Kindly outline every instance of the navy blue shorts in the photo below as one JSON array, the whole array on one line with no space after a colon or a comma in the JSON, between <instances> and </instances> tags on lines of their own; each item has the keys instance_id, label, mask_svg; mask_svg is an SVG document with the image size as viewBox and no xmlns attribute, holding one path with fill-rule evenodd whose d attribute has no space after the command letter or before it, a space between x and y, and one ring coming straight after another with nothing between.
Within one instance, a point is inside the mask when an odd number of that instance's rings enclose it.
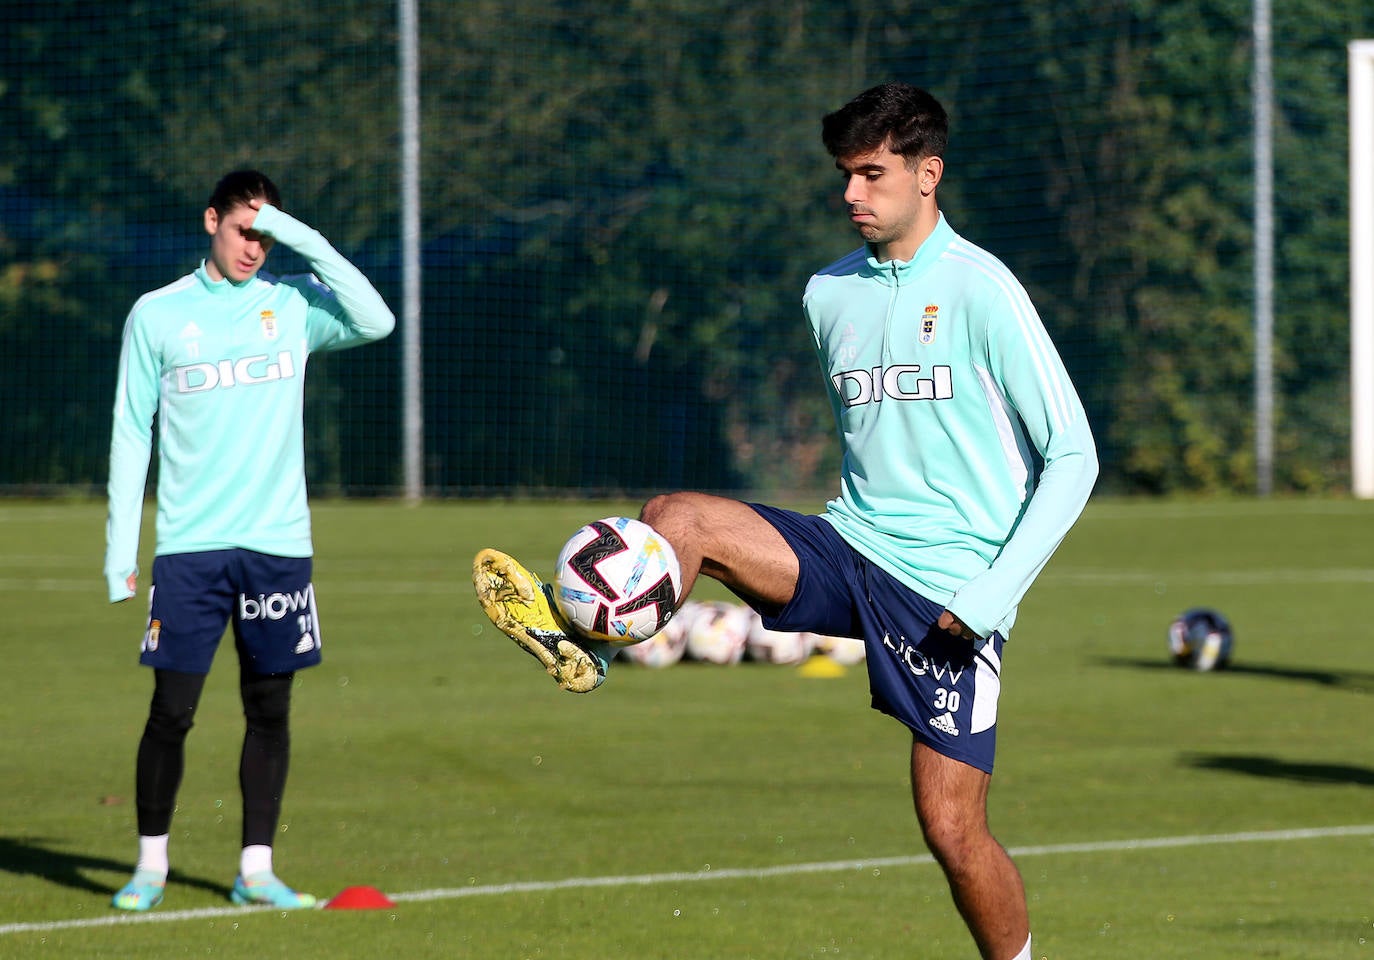
<instances>
[{"instance_id":1,"label":"navy blue shorts","mask_svg":"<svg viewBox=\"0 0 1374 960\"><path fill-rule=\"evenodd\" d=\"M207 674L226 627L231 624L241 665L255 674L284 674L321 662L321 640L312 581L312 558L279 557L237 548L156 556L153 564L148 619L139 662L151 667L195 674Z\"/></svg>"},{"instance_id":2,"label":"navy blue shorts","mask_svg":"<svg viewBox=\"0 0 1374 960\"><path fill-rule=\"evenodd\" d=\"M799 559L799 578L793 599L781 609L758 609L770 629L863 638L873 707L908 726L916 738L943 755L990 773L993 766L1003 638L996 633L980 648L935 626L945 607L922 596L868 560L845 541L826 519L759 504L749 505L781 533Z\"/></svg>"}]
</instances>

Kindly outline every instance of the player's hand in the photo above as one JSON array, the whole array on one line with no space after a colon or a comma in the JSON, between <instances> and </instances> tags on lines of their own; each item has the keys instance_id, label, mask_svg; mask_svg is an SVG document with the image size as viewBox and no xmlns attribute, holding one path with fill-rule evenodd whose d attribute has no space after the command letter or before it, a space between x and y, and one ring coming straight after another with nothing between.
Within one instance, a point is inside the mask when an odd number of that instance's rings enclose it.
<instances>
[{"instance_id":1,"label":"player's hand","mask_svg":"<svg viewBox=\"0 0 1374 960\"><path fill-rule=\"evenodd\" d=\"M137 595L137 572L136 570L121 580L117 575L109 575L107 580L109 603L120 603Z\"/></svg>"},{"instance_id":2,"label":"player's hand","mask_svg":"<svg viewBox=\"0 0 1374 960\"><path fill-rule=\"evenodd\" d=\"M272 234L257 226L257 214L267 202L262 197L252 197L248 199L247 204L254 213L253 219L250 225L250 238L260 240L263 245L265 255L276 241Z\"/></svg>"},{"instance_id":3,"label":"player's hand","mask_svg":"<svg viewBox=\"0 0 1374 960\"><path fill-rule=\"evenodd\" d=\"M954 614L946 608L940 615L937 621L937 626L955 636L974 642L983 639L970 629Z\"/></svg>"}]
</instances>

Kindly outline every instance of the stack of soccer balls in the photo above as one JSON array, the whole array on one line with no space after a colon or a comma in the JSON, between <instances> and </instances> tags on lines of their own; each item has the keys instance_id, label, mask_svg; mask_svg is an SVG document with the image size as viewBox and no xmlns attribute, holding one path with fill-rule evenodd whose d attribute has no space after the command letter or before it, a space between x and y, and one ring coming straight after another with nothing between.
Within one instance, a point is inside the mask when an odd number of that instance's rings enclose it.
<instances>
[{"instance_id":1,"label":"stack of soccer balls","mask_svg":"<svg viewBox=\"0 0 1374 960\"><path fill-rule=\"evenodd\" d=\"M864 661L864 643L853 638L825 637L810 633L772 631L764 627L760 616L746 605L716 601L689 601L677 608L681 587L680 566L671 545L647 524L628 517L609 517L582 526L564 545L556 562L552 593L562 615L580 632L620 647L620 659L652 668L666 667L685 660L728 666L745 660L782 665L801 664L814 655L824 655L846 666Z\"/></svg>"},{"instance_id":2,"label":"stack of soccer balls","mask_svg":"<svg viewBox=\"0 0 1374 960\"><path fill-rule=\"evenodd\" d=\"M699 601L689 600L660 633L643 642L624 648L619 659L652 668L662 668L684 661L727 666L745 661L777 665L798 665L819 654L846 666L862 663L866 654L862 640L845 637L829 637L807 632L784 632L767 629L756 611L746 605L719 601Z\"/></svg>"}]
</instances>

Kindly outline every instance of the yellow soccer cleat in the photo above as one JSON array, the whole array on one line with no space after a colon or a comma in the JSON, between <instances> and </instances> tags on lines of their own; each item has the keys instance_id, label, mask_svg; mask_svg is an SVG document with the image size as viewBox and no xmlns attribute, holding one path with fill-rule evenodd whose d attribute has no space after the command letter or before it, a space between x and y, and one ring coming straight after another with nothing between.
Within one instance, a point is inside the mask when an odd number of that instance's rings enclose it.
<instances>
[{"instance_id":1,"label":"yellow soccer cleat","mask_svg":"<svg viewBox=\"0 0 1374 960\"><path fill-rule=\"evenodd\" d=\"M605 679L607 663L600 656L573 640L555 610L547 588L540 580L511 557L489 547L479 552L474 559L473 579L477 597L490 620L503 632L539 661L562 689L583 694L595 689Z\"/></svg>"}]
</instances>

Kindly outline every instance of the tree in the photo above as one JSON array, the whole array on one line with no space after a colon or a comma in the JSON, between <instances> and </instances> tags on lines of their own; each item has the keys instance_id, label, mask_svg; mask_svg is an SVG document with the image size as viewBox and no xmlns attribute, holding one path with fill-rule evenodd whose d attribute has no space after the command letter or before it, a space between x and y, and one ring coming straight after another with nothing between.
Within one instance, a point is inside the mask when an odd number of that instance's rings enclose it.
<instances>
[{"instance_id":1,"label":"tree","mask_svg":"<svg viewBox=\"0 0 1374 960\"><path fill-rule=\"evenodd\" d=\"M1252 488L1250 6L1241 0L918 3L913 0L620 0L474 0L420 5L427 483L447 491L687 487L826 489L836 472L833 425L798 304L809 273L858 245L840 215L838 183L818 139L819 117L870 84L898 78L929 87L950 109L954 126L941 202L953 226L1006 261L1029 288L1083 395L1100 442L1106 487L1135 492ZM318 225L396 301L398 286L396 16L393 0L312 0L286 8L259 0L105 4L55 0L9 12L0 57L0 325L24 351L0 359L6 404L23 406L1 439L0 482L98 482L120 320L135 295L194 266L201 241L194 221L211 182L229 166L253 164L282 180L290 210ZM1296 0L1275 8L1278 77L1277 482L1282 490L1338 486L1348 457L1344 42L1374 32L1374 10L1354 0ZM395 343L387 349L335 356L310 374L311 483L342 491L394 487L400 421ZM299 266L283 251L271 268L290 273ZM367 389L339 391L332 369Z\"/></svg>"}]
</instances>

